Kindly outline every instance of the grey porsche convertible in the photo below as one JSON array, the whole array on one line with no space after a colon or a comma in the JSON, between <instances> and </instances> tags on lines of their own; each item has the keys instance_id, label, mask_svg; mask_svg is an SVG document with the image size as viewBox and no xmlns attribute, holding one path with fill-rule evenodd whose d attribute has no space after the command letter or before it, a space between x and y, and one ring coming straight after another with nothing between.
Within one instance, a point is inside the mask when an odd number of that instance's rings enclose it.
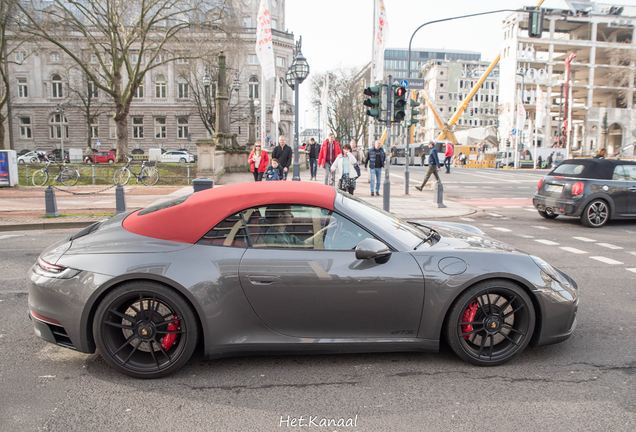
<instances>
[{"instance_id":1,"label":"grey porsche convertible","mask_svg":"<svg viewBox=\"0 0 636 432\"><path fill-rule=\"evenodd\" d=\"M573 279L545 261L489 237L473 226L449 223L405 221L329 186L297 182L259 182L217 187L116 216L83 229L44 250L28 273L29 313L36 335L51 343L90 354L97 350L113 368L136 378L157 378L175 372L187 362L200 341L207 359L246 354L371 352L390 351L436 351L442 339L464 360L482 366L499 365L512 359L528 347L558 343L570 337L576 325L578 287Z\"/></svg>"}]
</instances>

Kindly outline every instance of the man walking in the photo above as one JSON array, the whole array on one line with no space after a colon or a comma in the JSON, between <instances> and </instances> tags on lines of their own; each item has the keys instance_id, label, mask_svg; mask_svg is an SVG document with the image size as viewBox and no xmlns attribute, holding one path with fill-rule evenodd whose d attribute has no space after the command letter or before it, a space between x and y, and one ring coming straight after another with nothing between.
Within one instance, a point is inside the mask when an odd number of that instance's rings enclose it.
<instances>
[{"instance_id":1,"label":"man walking","mask_svg":"<svg viewBox=\"0 0 636 432\"><path fill-rule=\"evenodd\" d=\"M292 152L291 147L286 145L286 140L284 135L280 135L279 140L280 145L275 148L272 153L272 159L277 159L279 165L282 169L283 173L283 178L280 180L286 180L289 168L291 164L292 158Z\"/></svg>"},{"instance_id":2,"label":"man walking","mask_svg":"<svg viewBox=\"0 0 636 432\"><path fill-rule=\"evenodd\" d=\"M384 167L386 156L380 140L375 141L374 148L370 149L365 162L365 171L369 166L371 181L370 180L371 196L375 195L380 196L379 192L382 174L382 169Z\"/></svg>"},{"instance_id":3,"label":"man walking","mask_svg":"<svg viewBox=\"0 0 636 432\"><path fill-rule=\"evenodd\" d=\"M351 149L351 153L356 159L356 163L359 165L363 164L362 163L362 152L357 148L357 144L355 140L352 139L350 142Z\"/></svg>"},{"instance_id":4,"label":"man walking","mask_svg":"<svg viewBox=\"0 0 636 432\"><path fill-rule=\"evenodd\" d=\"M454 151L453 144L449 142L446 143L445 152L445 157L444 164L446 168L446 173L450 173L450 171L451 161L454 154Z\"/></svg>"},{"instance_id":5,"label":"man walking","mask_svg":"<svg viewBox=\"0 0 636 432\"><path fill-rule=\"evenodd\" d=\"M320 150L320 145L315 142L314 138L311 138L310 141L309 146L304 149L308 152L308 154L310 165L310 176L311 176L310 180L316 180L317 170L317 162Z\"/></svg>"},{"instance_id":6,"label":"man walking","mask_svg":"<svg viewBox=\"0 0 636 432\"><path fill-rule=\"evenodd\" d=\"M438 151L435 147L434 142L431 141L429 144L430 152L428 162L429 167L422 183L420 186L415 186L416 190L422 191L424 186L425 186L431 175L434 175L438 182L442 182L440 178L437 171L441 171L441 167L438 155Z\"/></svg>"},{"instance_id":7,"label":"man walking","mask_svg":"<svg viewBox=\"0 0 636 432\"><path fill-rule=\"evenodd\" d=\"M336 141L333 133L330 133L327 140L325 140L320 149L318 163L318 167L325 167L325 185L335 186L335 172L331 172L331 167L337 156L341 154L340 144Z\"/></svg>"}]
</instances>

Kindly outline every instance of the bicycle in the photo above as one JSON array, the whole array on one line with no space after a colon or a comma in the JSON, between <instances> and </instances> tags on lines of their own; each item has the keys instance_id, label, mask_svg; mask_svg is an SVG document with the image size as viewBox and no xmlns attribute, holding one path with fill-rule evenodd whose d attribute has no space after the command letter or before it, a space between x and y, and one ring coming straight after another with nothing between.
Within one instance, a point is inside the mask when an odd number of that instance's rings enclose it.
<instances>
[{"instance_id":1,"label":"bicycle","mask_svg":"<svg viewBox=\"0 0 636 432\"><path fill-rule=\"evenodd\" d=\"M141 166L139 173L135 173L130 166L133 159L127 156L126 157L128 161L125 166L115 171L113 179L116 185L126 185L130 179L132 173L135 177L138 183L140 180L144 185L149 186L155 185L159 179L159 174L156 168L156 161L144 161Z\"/></svg>"},{"instance_id":2,"label":"bicycle","mask_svg":"<svg viewBox=\"0 0 636 432\"><path fill-rule=\"evenodd\" d=\"M74 186L78 182L80 175L78 170L73 167L67 167L63 164L57 164L58 168L58 172L54 179L55 182L59 182L66 186ZM36 171L35 172L32 177L33 186L44 186L49 180L51 173L49 169L52 161L47 158L45 167Z\"/></svg>"}]
</instances>

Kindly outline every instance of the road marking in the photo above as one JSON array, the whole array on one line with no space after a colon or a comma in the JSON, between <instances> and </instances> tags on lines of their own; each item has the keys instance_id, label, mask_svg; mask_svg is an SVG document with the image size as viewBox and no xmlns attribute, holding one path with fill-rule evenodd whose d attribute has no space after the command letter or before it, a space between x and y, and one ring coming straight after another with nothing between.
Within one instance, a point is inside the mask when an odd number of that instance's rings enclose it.
<instances>
[{"instance_id":1,"label":"road marking","mask_svg":"<svg viewBox=\"0 0 636 432\"><path fill-rule=\"evenodd\" d=\"M630 251L627 253L634 255L636 255L636 252L634 251Z\"/></svg>"},{"instance_id":2,"label":"road marking","mask_svg":"<svg viewBox=\"0 0 636 432\"><path fill-rule=\"evenodd\" d=\"M493 227L493 229L498 231L505 232L511 232L511 230L506 228L498 227Z\"/></svg>"},{"instance_id":3,"label":"road marking","mask_svg":"<svg viewBox=\"0 0 636 432\"><path fill-rule=\"evenodd\" d=\"M623 249L622 247L613 245L612 244L602 243L597 243L597 245L611 249L615 250L618 249Z\"/></svg>"},{"instance_id":4,"label":"road marking","mask_svg":"<svg viewBox=\"0 0 636 432\"><path fill-rule=\"evenodd\" d=\"M492 227L495 225L489 224L482 224L482 226L488 227Z\"/></svg>"},{"instance_id":5,"label":"road marking","mask_svg":"<svg viewBox=\"0 0 636 432\"><path fill-rule=\"evenodd\" d=\"M498 214L494 213L487 213L490 215L496 217L502 217L503 215Z\"/></svg>"},{"instance_id":6,"label":"road marking","mask_svg":"<svg viewBox=\"0 0 636 432\"><path fill-rule=\"evenodd\" d=\"M531 226L534 228L545 230L549 230L550 228L545 227L541 226Z\"/></svg>"},{"instance_id":7,"label":"road marking","mask_svg":"<svg viewBox=\"0 0 636 432\"><path fill-rule=\"evenodd\" d=\"M537 211L533 208L524 208L523 210L534 212Z\"/></svg>"},{"instance_id":8,"label":"road marking","mask_svg":"<svg viewBox=\"0 0 636 432\"><path fill-rule=\"evenodd\" d=\"M1 237L0 235L0 239L6 239L14 237L19 237L22 235L2 235Z\"/></svg>"},{"instance_id":9,"label":"road marking","mask_svg":"<svg viewBox=\"0 0 636 432\"><path fill-rule=\"evenodd\" d=\"M615 265L619 264L623 264L623 263L612 259L600 256L592 256L589 258L608 264Z\"/></svg>"},{"instance_id":10,"label":"road marking","mask_svg":"<svg viewBox=\"0 0 636 432\"><path fill-rule=\"evenodd\" d=\"M460 220L472 222L474 221L474 219L468 218L460 218Z\"/></svg>"},{"instance_id":11,"label":"road marking","mask_svg":"<svg viewBox=\"0 0 636 432\"><path fill-rule=\"evenodd\" d=\"M517 236L528 239L534 238L534 236L521 234L516 234Z\"/></svg>"},{"instance_id":12,"label":"road marking","mask_svg":"<svg viewBox=\"0 0 636 432\"><path fill-rule=\"evenodd\" d=\"M636 268L628 268L625 270L629 270L628 271L636 273Z\"/></svg>"},{"instance_id":13,"label":"road marking","mask_svg":"<svg viewBox=\"0 0 636 432\"><path fill-rule=\"evenodd\" d=\"M544 244L549 245L558 245L559 243L547 240L541 239L535 239L534 241Z\"/></svg>"},{"instance_id":14,"label":"road marking","mask_svg":"<svg viewBox=\"0 0 636 432\"><path fill-rule=\"evenodd\" d=\"M585 242L596 242L596 240L591 239L584 237L573 237L571 238L576 239Z\"/></svg>"},{"instance_id":15,"label":"road marking","mask_svg":"<svg viewBox=\"0 0 636 432\"><path fill-rule=\"evenodd\" d=\"M578 254L586 254L587 252L574 248L570 247L560 247L560 249L573 253Z\"/></svg>"}]
</instances>

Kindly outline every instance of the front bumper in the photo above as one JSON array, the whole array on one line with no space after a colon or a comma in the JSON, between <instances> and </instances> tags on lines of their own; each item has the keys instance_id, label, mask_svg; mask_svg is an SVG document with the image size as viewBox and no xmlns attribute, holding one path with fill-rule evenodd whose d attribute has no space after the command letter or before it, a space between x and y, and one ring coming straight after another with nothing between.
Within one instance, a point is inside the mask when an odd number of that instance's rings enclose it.
<instances>
[{"instance_id":1,"label":"front bumper","mask_svg":"<svg viewBox=\"0 0 636 432\"><path fill-rule=\"evenodd\" d=\"M555 214L579 217L583 211L582 200L580 199L564 199L548 197L536 194L533 198L533 206L539 211L551 210Z\"/></svg>"},{"instance_id":2,"label":"front bumper","mask_svg":"<svg viewBox=\"0 0 636 432\"><path fill-rule=\"evenodd\" d=\"M540 346L553 344L561 342L569 338L574 331L577 325L576 317L578 312L579 295L578 294L578 285L573 279L563 272L559 271L569 282L570 286L565 286L555 280L549 284L539 285L535 285L534 291L542 313L540 315L542 318L540 334L532 341L532 346Z\"/></svg>"}]
</instances>

